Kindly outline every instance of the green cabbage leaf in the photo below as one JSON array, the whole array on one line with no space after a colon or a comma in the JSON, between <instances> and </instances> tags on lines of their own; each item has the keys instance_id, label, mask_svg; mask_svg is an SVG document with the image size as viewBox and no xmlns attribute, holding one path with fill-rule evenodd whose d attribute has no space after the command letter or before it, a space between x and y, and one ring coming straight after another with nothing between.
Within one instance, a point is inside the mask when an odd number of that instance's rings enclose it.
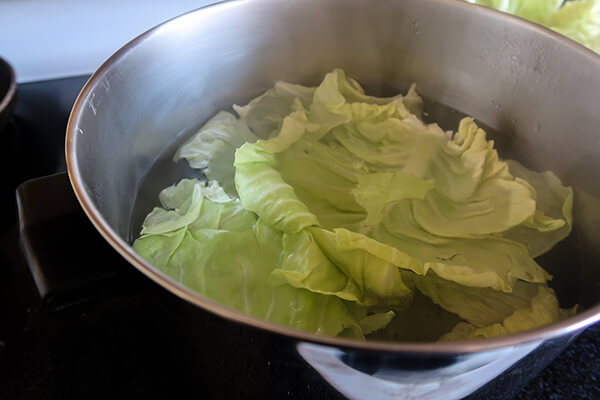
<instances>
[{"instance_id":1,"label":"green cabbage leaf","mask_svg":"<svg viewBox=\"0 0 600 400\"><path fill-rule=\"evenodd\" d=\"M416 314L440 315L455 326L441 339L458 340L507 334L555 322L572 314L572 310L562 310L548 282L552 277L533 259L550 249L571 232L573 192L550 172L535 172L516 162L501 160L493 142L471 117L462 120L454 133L422 121L423 102L412 86L407 94L383 98L371 96L340 69L330 72L316 88L281 82L245 105L217 113L178 150L174 160L185 159L192 168L203 170L208 180L184 179L159 193L160 206L149 212L133 249L174 280L212 300L255 317L307 331L363 339L367 334L379 337L410 337L400 332Z\"/></svg>"}]
</instances>

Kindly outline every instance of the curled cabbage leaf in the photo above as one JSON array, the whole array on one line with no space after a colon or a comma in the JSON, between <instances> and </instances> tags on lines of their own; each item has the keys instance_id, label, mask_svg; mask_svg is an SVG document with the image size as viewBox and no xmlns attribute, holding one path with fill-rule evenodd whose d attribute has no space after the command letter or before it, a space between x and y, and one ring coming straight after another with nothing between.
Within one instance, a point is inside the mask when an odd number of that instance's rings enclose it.
<instances>
[{"instance_id":1,"label":"curled cabbage leaf","mask_svg":"<svg viewBox=\"0 0 600 400\"><path fill-rule=\"evenodd\" d=\"M161 205L148 214L133 248L174 280L224 305L266 320L321 334L360 338L375 334L379 337L404 337L397 332L412 323L409 319L422 311L434 315L443 309L444 321L459 321L441 340L460 340L508 334L555 322L575 312L561 309L553 291L548 286L549 274L534 260L568 235L572 226L573 192L550 172L534 172L514 161L502 161L493 143L471 117L462 120L454 133L422 121L423 103L413 86L406 95L382 98L367 95L360 85L339 69L328 73L317 88L281 82L244 106L233 106L238 116L224 111L217 113L178 150L174 159L186 159L191 167L203 170L209 181L186 179L160 192Z\"/></svg>"}]
</instances>

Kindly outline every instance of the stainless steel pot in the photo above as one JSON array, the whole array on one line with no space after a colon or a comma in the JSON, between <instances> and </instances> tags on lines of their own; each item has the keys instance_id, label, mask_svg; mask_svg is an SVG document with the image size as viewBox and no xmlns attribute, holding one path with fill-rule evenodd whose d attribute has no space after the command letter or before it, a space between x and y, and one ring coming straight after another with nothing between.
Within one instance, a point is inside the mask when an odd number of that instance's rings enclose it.
<instances>
[{"instance_id":1,"label":"stainless steel pot","mask_svg":"<svg viewBox=\"0 0 600 400\"><path fill-rule=\"evenodd\" d=\"M123 47L94 74L76 101L68 126L66 148L69 174L76 193L87 215L109 243L140 271L176 295L202 309L286 339L331 384L350 398L455 399L466 397L507 398L562 350L581 330L600 319L600 234L600 208L595 197L600 195L600 117L600 57L573 42L536 25L488 9L453 0L247 0L222 3L192 12L152 29ZM334 67L341 67L375 94L401 91L414 81L423 96L474 116L503 134L497 138L501 154L508 154L539 170L550 169L576 190L574 234L542 263L556 276L552 284L563 301L580 304L580 314L565 321L533 331L491 340L450 343L401 343L361 342L318 336L261 321L220 305L177 284L138 256L130 246L137 224L133 209L137 199L176 181L183 172L173 167L147 185L143 180L150 169L174 143L182 143L186 133L221 109L247 101L273 85L277 79L313 85Z\"/></svg>"}]
</instances>

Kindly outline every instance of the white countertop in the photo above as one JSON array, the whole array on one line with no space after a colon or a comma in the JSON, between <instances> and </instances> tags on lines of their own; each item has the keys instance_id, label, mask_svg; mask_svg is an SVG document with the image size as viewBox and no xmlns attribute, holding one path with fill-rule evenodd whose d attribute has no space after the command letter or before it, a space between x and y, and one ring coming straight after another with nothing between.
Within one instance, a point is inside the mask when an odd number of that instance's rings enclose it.
<instances>
[{"instance_id":1,"label":"white countertop","mask_svg":"<svg viewBox=\"0 0 600 400\"><path fill-rule=\"evenodd\" d=\"M91 74L112 54L130 40L152 27L173 17L214 2L216 0L103 0L99 1L79 0L0 0L0 56L9 62L15 69L19 83L73 76Z\"/></svg>"}]
</instances>

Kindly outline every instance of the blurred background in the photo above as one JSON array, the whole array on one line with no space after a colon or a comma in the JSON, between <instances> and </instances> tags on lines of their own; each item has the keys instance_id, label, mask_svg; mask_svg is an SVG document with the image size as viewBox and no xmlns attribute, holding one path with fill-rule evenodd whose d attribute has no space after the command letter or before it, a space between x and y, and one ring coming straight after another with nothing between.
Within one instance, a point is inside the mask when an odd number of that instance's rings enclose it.
<instances>
[{"instance_id":1,"label":"blurred background","mask_svg":"<svg viewBox=\"0 0 600 400\"><path fill-rule=\"evenodd\" d=\"M71 0L0 0L0 56L9 62L16 71L17 81L21 83L74 76L89 75L99 67L101 63L124 44L150 28L173 17L216 1L212 0L181 0L171 1L149 0L131 0L127 1L105 0L96 2Z\"/></svg>"}]
</instances>

